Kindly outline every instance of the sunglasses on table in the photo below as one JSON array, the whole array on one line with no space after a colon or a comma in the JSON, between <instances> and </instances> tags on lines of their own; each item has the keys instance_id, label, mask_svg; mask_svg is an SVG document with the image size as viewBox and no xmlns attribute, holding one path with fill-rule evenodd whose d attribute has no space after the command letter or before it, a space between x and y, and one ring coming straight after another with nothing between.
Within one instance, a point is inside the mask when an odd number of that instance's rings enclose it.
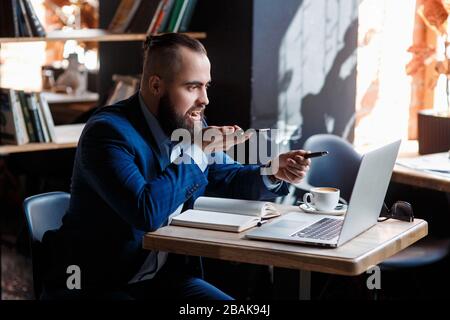
<instances>
[{"instance_id":1,"label":"sunglasses on table","mask_svg":"<svg viewBox=\"0 0 450 320\"><path fill-rule=\"evenodd\" d=\"M389 209L383 201L383 206L378 222L382 222L390 219L394 219L409 222L414 222L414 216L412 207L410 203L403 201L396 201Z\"/></svg>"}]
</instances>

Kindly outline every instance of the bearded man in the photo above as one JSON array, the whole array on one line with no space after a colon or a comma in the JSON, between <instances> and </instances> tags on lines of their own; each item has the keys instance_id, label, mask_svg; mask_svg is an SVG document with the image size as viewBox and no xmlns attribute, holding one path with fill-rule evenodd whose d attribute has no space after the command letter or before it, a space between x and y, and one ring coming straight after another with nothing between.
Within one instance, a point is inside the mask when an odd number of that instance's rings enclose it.
<instances>
[{"instance_id":1,"label":"bearded man","mask_svg":"<svg viewBox=\"0 0 450 320\"><path fill-rule=\"evenodd\" d=\"M154 251L143 251L142 240L145 233L167 225L172 217L191 207L198 196L207 195L258 200L271 199L288 193L288 183L297 183L304 177L310 162L302 157L306 153L300 150L278 155L278 170L271 175L261 175L261 165L243 165L233 161L222 151L249 138L238 126L207 127L204 118L204 110L209 103L207 91L211 81L209 60L204 47L200 42L187 36L174 33L148 37L144 46L144 61L140 90L128 99L100 109L87 122L77 148L72 179L70 206L59 229L46 232L43 241L48 256L44 284L43 298L178 299L232 299L228 295L195 275L185 262L185 257ZM212 128L221 135L213 149L209 148L211 141L193 142L181 149L171 138L174 131L182 129L193 135L196 124L200 124L204 131ZM81 285L77 288L67 288L68 268L74 265L80 269ZM214 162L209 161L209 150L214 150Z\"/></svg>"}]
</instances>

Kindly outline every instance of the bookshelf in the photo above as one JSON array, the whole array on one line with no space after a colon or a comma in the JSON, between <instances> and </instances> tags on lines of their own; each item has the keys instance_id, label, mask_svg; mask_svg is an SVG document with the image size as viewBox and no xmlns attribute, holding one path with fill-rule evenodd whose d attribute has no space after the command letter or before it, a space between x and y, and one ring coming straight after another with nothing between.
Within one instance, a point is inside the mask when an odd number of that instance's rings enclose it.
<instances>
[{"instance_id":1,"label":"bookshelf","mask_svg":"<svg viewBox=\"0 0 450 320\"><path fill-rule=\"evenodd\" d=\"M87 41L110 42L140 42L146 39L147 34L114 34L102 29L84 29L82 30L66 30L49 32L46 37L26 37L0 38L0 49L2 43L14 43L38 41L65 41L70 40ZM70 148L76 148L82 129L79 125L62 125L54 127L58 138L57 142L48 143L29 143L22 145L0 145L0 156L4 156L9 154L26 152L52 150ZM77 97L59 94L50 94L47 93L48 103L62 102L59 100L64 100L64 102L78 102ZM202 32L189 32L184 34L197 39L206 39L206 33ZM90 93L88 96L90 102L94 102L94 97L98 102L99 96L97 93ZM85 103L86 96L83 100Z\"/></svg>"},{"instance_id":2,"label":"bookshelf","mask_svg":"<svg viewBox=\"0 0 450 320\"><path fill-rule=\"evenodd\" d=\"M42 92L41 94L45 97L46 101L50 104L61 103L66 103L89 102L96 102L100 99L98 93L92 92L86 92L82 94L78 95L67 94L50 92Z\"/></svg>"},{"instance_id":3,"label":"bookshelf","mask_svg":"<svg viewBox=\"0 0 450 320\"><path fill-rule=\"evenodd\" d=\"M145 34L131 34L127 33L123 34L115 34L102 29L82 29L80 30L61 30L48 32L46 37L22 37L0 38L0 43L34 42L39 41L65 41L70 40L85 41L108 42L115 42L138 41L144 41L147 35ZM202 32L187 32L186 35L198 39L206 39L206 33Z\"/></svg>"},{"instance_id":4,"label":"bookshelf","mask_svg":"<svg viewBox=\"0 0 450 320\"><path fill-rule=\"evenodd\" d=\"M71 116L89 111L85 109L94 107L108 95L111 84L111 76L116 73L127 74L131 71L137 75L142 67L140 62L142 43L147 37L146 33L120 32L111 32L110 24L117 9L122 0L109 1L100 1L99 11L100 25L97 29L87 29L71 30L67 29L47 32L45 36L22 37L0 37L0 51L3 44L38 42L63 42L71 40L86 42L98 42L100 67L96 81L97 85L92 89L96 91L87 97L76 97L69 95L47 94L47 102L51 105L50 109L54 116L64 113L66 115L59 124L73 123ZM50 143L32 142L22 145L0 145L0 156L14 153L49 150L76 147L81 131L77 134L69 135L71 139L61 139L65 142L58 141ZM206 32L184 32L182 33L197 39L206 39ZM141 16L139 22L133 26L130 30L140 30L144 21ZM124 55L137 57L137 59L123 59ZM138 6L148 9L147 1L145 6ZM30 18L27 11L25 20ZM116 59L115 54L120 54L120 58ZM71 105L73 110L68 110ZM154 0L155 4L160 1ZM56 130L61 127L57 125Z\"/></svg>"}]
</instances>

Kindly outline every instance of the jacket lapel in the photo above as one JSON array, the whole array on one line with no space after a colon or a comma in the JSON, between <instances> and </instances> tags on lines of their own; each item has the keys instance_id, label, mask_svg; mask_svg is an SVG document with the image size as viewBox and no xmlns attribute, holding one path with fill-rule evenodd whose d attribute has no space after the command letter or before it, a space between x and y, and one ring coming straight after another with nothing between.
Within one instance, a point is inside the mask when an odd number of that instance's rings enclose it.
<instances>
[{"instance_id":1,"label":"jacket lapel","mask_svg":"<svg viewBox=\"0 0 450 320\"><path fill-rule=\"evenodd\" d=\"M132 96L128 99L127 104L127 108L129 119L130 121L138 132L144 139L153 152L156 154L160 171L163 171L169 163L171 159L167 159L167 156L161 152L156 142L156 140L147 123L140 107L139 96L139 91Z\"/></svg>"}]
</instances>

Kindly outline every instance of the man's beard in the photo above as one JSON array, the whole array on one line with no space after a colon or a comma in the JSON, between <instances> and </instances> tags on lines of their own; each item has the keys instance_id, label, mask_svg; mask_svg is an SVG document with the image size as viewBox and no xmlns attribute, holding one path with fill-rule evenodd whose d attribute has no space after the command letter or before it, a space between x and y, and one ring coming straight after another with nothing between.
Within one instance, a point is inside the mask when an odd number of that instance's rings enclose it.
<instances>
[{"instance_id":1,"label":"man's beard","mask_svg":"<svg viewBox=\"0 0 450 320\"><path fill-rule=\"evenodd\" d=\"M160 123L161 127L167 136L171 137L172 133L177 129L186 129L190 134L193 139L194 136L194 122L191 121L186 117L192 109L188 110L185 115L181 115L177 113L176 108L171 101L169 96L166 93L160 100L159 104L158 113L158 119ZM204 120L204 115L202 111L201 116L201 124Z\"/></svg>"}]
</instances>

